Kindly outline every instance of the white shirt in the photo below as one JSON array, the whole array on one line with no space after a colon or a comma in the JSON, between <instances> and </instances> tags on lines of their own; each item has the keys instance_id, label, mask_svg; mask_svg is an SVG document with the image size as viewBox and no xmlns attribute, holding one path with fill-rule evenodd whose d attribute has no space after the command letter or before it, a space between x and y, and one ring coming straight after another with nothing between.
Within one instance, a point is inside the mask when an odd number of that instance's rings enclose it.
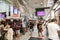
<instances>
[{"instance_id":1,"label":"white shirt","mask_svg":"<svg viewBox=\"0 0 60 40\"><path fill-rule=\"evenodd\" d=\"M8 40L13 40L13 29L11 28L9 28L7 32L6 37Z\"/></svg>"},{"instance_id":2,"label":"white shirt","mask_svg":"<svg viewBox=\"0 0 60 40\"><path fill-rule=\"evenodd\" d=\"M58 32L60 29L58 25L53 22L51 23L49 23L47 27L48 27L48 30L49 36L47 37L53 40L59 40L58 34L57 30Z\"/></svg>"}]
</instances>

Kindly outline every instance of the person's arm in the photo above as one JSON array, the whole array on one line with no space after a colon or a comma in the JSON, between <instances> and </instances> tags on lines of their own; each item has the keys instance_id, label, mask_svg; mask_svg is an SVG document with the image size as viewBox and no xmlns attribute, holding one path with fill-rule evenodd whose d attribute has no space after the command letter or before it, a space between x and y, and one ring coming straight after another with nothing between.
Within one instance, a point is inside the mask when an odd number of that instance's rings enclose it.
<instances>
[{"instance_id":1,"label":"person's arm","mask_svg":"<svg viewBox=\"0 0 60 40\"><path fill-rule=\"evenodd\" d=\"M56 31L58 32L58 35L60 35L60 31Z\"/></svg>"},{"instance_id":2,"label":"person's arm","mask_svg":"<svg viewBox=\"0 0 60 40\"><path fill-rule=\"evenodd\" d=\"M59 35L60 35L60 29L58 25L56 28Z\"/></svg>"},{"instance_id":3,"label":"person's arm","mask_svg":"<svg viewBox=\"0 0 60 40\"><path fill-rule=\"evenodd\" d=\"M37 29L39 29L39 24L37 24Z\"/></svg>"},{"instance_id":4,"label":"person's arm","mask_svg":"<svg viewBox=\"0 0 60 40\"><path fill-rule=\"evenodd\" d=\"M5 26L3 30L6 31L8 30Z\"/></svg>"},{"instance_id":5,"label":"person's arm","mask_svg":"<svg viewBox=\"0 0 60 40\"><path fill-rule=\"evenodd\" d=\"M58 35L60 35L60 29L56 31L58 32Z\"/></svg>"},{"instance_id":6,"label":"person's arm","mask_svg":"<svg viewBox=\"0 0 60 40\"><path fill-rule=\"evenodd\" d=\"M56 31L58 32L58 35L60 35L60 30Z\"/></svg>"}]
</instances>

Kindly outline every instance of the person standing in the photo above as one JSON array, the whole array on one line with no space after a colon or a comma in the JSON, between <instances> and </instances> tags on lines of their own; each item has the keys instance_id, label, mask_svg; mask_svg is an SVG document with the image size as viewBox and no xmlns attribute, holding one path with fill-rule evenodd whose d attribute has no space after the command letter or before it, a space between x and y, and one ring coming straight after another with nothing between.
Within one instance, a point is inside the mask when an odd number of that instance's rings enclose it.
<instances>
[{"instance_id":1,"label":"person standing","mask_svg":"<svg viewBox=\"0 0 60 40\"><path fill-rule=\"evenodd\" d=\"M26 27L26 21L24 19L22 22L23 32L24 36L25 35Z\"/></svg>"},{"instance_id":2,"label":"person standing","mask_svg":"<svg viewBox=\"0 0 60 40\"><path fill-rule=\"evenodd\" d=\"M40 21L37 25L38 33L38 37L41 38L43 37L42 31L43 31L42 23Z\"/></svg>"},{"instance_id":3,"label":"person standing","mask_svg":"<svg viewBox=\"0 0 60 40\"><path fill-rule=\"evenodd\" d=\"M50 21L52 22L47 25L48 31L48 36L49 40L59 40L58 32L60 31L59 25L57 23L57 19L53 19Z\"/></svg>"},{"instance_id":4,"label":"person standing","mask_svg":"<svg viewBox=\"0 0 60 40\"><path fill-rule=\"evenodd\" d=\"M29 25L30 35L32 38L32 34L34 30L34 24L32 20L29 22Z\"/></svg>"},{"instance_id":5,"label":"person standing","mask_svg":"<svg viewBox=\"0 0 60 40\"><path fill-rule=\"evenodd\" d=\"M9 27L11 26L7 23L4 29L4 30L8 32L5 34L5 36L6 40L13 40L13 29Z\"/></svg>"}]
</instances>

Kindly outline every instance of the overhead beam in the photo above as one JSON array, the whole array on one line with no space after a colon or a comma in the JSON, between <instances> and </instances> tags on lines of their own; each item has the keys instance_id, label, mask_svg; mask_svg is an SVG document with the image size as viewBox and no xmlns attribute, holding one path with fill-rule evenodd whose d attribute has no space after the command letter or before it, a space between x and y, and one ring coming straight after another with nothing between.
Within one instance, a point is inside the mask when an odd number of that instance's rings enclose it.
<instances>
[{"instance_id":1,"label":"overhead beam","mask_svg":"<svg viewBox=\"0 0 60 40\"><path fill-rule=\"evenodd\" d=\"M11 4L13 5L13 1L9 0L4 0Z\"/></svg>"}]
</instances>

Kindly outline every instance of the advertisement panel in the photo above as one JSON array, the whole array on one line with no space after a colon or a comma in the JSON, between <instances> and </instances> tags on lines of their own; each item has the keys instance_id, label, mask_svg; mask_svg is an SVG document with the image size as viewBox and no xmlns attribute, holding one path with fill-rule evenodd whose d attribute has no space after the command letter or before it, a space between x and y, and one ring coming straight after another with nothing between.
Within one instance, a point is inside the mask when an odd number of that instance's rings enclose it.
<instances>
[{"instance_id":1,"label":"advertisement panel","mask_svg":"<svg viewBox=\"0 0 60 40\"><path fill-rule=\"evenodd\" d=\"M16 7L13 7L13 17L18 17L18 11Z\"/></svg>"}]
</instances>

